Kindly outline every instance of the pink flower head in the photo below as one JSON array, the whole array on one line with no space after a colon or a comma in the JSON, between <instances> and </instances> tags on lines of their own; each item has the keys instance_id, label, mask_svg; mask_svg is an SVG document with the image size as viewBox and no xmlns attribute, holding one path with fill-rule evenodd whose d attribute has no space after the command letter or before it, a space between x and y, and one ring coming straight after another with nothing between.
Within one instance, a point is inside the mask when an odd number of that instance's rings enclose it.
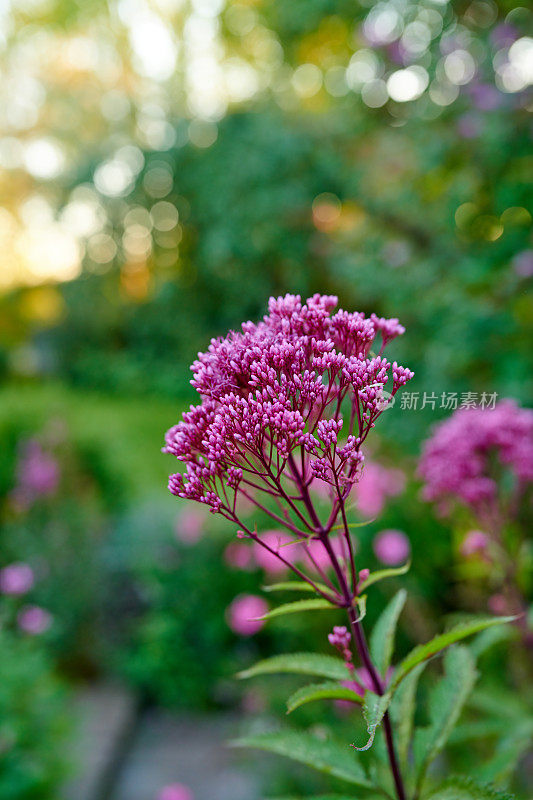
<instances>
[{"instance_id":1,"label":"pink flower head","mask_svg":"<svg viewBox=\"0 0 533 800\"><path fill-rule=\"evenodd\" d=\"M266 614L268 610L268 606L264 599L257 595L241 595L234 599L227 610L227 620L230 627L234 632L241 636L250 636L258 632L264 625L264 621L258 618Z\"/></svg>"},{"instance_id":2,"label":"pink flower head","mask_svg":"<svg viewBox=\"0 0 533 800\"><path fill-rule=\"evenodd\" d=\"M195 544L203 535L205 523L205 514L199 509L190 507L183 510L176 521L175 528L176 537L185 544Z\"/></svg>"},{"instance_id":3,"label":"pink flower head","mask_svg":"<svg viewBox=\"0 0 533 800\"><path fill-rule=\"evenodd\" d=\"M419 466L419 473L426 483L422 494L426 500L440 502L448 500L458 500L470 507L478 514L482 514L488 509L493 509L501 495L494 465L494 461L511 473L518 488L533 482L533 411L519 407L513 400L503 400L492 408L465 408L457 410L449 419L437 425L431 438L426 442Z\"/></svg>"},{"instance_id":4,"label":"pink flower head","mask_svg":"<svg viewBox=\"0 0 533 800\"><path fill-rule=\"evenodd\" d=\"M274 554L269 551L261 543L257 542L253 546L253 555L257 565L270 575L278 575L284 573L287 568L283 562ZM282 553L283 557L288 558L295 549L290 547L291 538L282 531L272 530L261 533L260 540L270 547L273 551Z\"/></svg>"},{"instance_id":5,"label":"pink flower head","mask_svg":"<svg viewBox=\"0 0 533 800\"><path fill-rule=\"evenodd\" d=\"M194 800L194 796L191 790L186 786L182 784L171 784L163 788L159 794L157 800Z\"/></svg>"},{"instance_id":6,"label":"pink flower head","mask_svg":"<svg viewBox=\"0 0 533 800\"><path fill-rule=\"evenodd\" d=\"M333 478L328 471L328 454L336 445L343 423L338 416L331 416L337 405L332 399L349 397L359 405L361 423L359 433L364 435L382 411L380 393L376 388L392 380L390 388L392 395L413 376L410 371L380 356L368 357L376 336L381 336L382 347L405 330L396 320L340 311L332 315L337 298L315 295L303 305L299 296L288 295L269 301L269 314L259 323L244 322L241 333L232 332L224 339L213 340L209 348L193 365L194 378L192 383L202 398L200 405L191 408L179 423L167 432L164 451L177 457L186 467L185 473L171 476L169 486L171 493L203 503L217 513L230 508L227 496L258 472L245 454L267 460L267 472L276 458L286 459L296 450L305 449L318 474ZM358 455L361 438L353 435L349 448L336 459L341 483L349 482L360 459ZM220 482L226 487L224 498Z\"/></svg>"},{"instance_id":7,"label":"pink flower head","mask_svg":"<svg viewBox=\"0 0 533 800\"><path fill-rule=\"evenodd\" d=\"M476 554L483 554L486 550L490 542L490 539L485 532L478 530L471 530L466 536L461 545L461 554L467 558Z\"/></svg>"},{"instance_id":8,"label":"pink flower head","mask_svg":"<svg viewBox=\"0 0 533 800\"><path fill-rule=\"evenodd\" d=\"M7 595L22 595L30 591L34 584L34 575L33 571L29 565L21 562L17 562L3 568L0 572L0 592Z\"/></svg>"},{"instance_id":9,"label":"pink flower head","mask_svg":"<svg viewBox=\"0 0 533 800\"><path fill-rule=\"evenodd\" d=\"M338 581L341 570L354 572L355 568L348 557L348 533L335 534L337 520L351 490L360 478L363 459L362 444L386 407L385 396L391 397L413 377L412 371L389 360L382 353L390 342L405 331L397 319L340 310L334 313L338 298L316 294L305 301L295 294L269 299L268 312L259 323L247 322L223 338L213 339L208 349L194 363L192 384L201 398L166 434L163 451L176 457L184 468L169 477L169 492L184 499L192 499L228 519L256 543L275 541L269 556L255 547L254 556L270 573L282 552L278 534L262 533L243 519L243 502L271 518L273 524L287 530L290 537L302 546L289 549L293 558L309 546L328 569L333 567ZM313 482L327 486L332 506L328 519L322 520L313 503ZM340 538L343 542L340 553L325 544ZM311 581L292 560L289 564L299 577ZM349 411L344 420L341 409ZM350 576L353 589L356 576Z\"/></svg>"},{"instance_id":10,"label":"pink flower head","mask_svg":"<svg viewBox=\"0 0 533 800\"><path fill-rule=\"evenodd\" d=\"M239 542L232 542L224 549L224 560L231 568L236 569L249 570L252 566L252 562L253 556L252 549L249 545Z\"/></svg>"},{"instance_id":11,"label":"pink flower head","mask_svg":"<svg viewBox=\"0 0 533 800\"><path fill-rule=\"evenodd\" d=\"M388 566L395 566L404 563L410 555L410 543L408 538L402 530L388 529L378 533L373 542L373 547L376 557L384 564Z\"/></svg>"},{"instance_id":12,"label":"pink flower head","mask_svg":"<svg viewBox=\"0 0 533 800\"><path fill-rule=\"evenodd\" d=\"M19 613L17 617L18 624L21 630L32 635L38 635L47 631L50 627L52 623L52 615L44 609L38 606L25 606Z\"/></svg>"},{"instance_id":13,"label":"pink flower head","mask_svg":"<svg viewBox=\"0 0 533 800\"><path fill-rule=\"evenodd\" d=\"M328 641L342 656L345 661L350 668L354 669L351 663L352 659L352 653L350 649L351 634L345 626L334 626L332 633L328 634Z\"/></svg>"}]
</instances>

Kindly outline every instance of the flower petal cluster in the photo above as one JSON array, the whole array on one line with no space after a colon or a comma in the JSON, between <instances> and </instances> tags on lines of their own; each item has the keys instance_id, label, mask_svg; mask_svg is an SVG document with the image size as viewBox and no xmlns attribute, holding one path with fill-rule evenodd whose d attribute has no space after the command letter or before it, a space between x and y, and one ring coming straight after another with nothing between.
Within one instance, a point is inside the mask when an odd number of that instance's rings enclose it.
<instances>
[{"instance_id":1,"label":"flower petal cluster","mask_svg":"<svg viewBox=\"0 0 533 800\"><path fill-rule=\"evenodd\" d=\"M387 343L405 331L395 318L390 320L342 310L333 313L338 298L316 294L304 303L296 294L269 300L268 313L259 323L245 322L240 331L212 341L207 352L200 354L192 366L193 384L201 397L200 405L193 406L167 434L164 451L176 456L186 469L169 477L170 492L206 504L213 510L235 520L235 497L238 491L251 498L258 492L277 496L288 505L289 513L298 516L287 482L297 466L305 486L316 476L335 487L342 496L348 493L357 478L362 457L361 446L384 407L382 390L385 384L391 396L414 375L411 371L387 360L381 353ZM381 342L380 356L370 354L377 337ZM341 406L348 410L348 418L341 416Z\"/></svg>"},{"instance_id":2,"label":"flower petal cluster","mask_svg":"<svg viewBox=\"0 0 533 800\"><path fill-rule=\"evenodd\" d=\"M449 419L437 426L433 435L426 443L419 467L419 472L425 483L423 494L426 500L437 501L456 499L471 507L478 514L496 506L500 493L500 480L502 471L508 470L515 478L515 488L520 490L533 481L533 411L521 408L512 400L503 400L492 409L459 409Z\"/></svg>"}]
</instances>

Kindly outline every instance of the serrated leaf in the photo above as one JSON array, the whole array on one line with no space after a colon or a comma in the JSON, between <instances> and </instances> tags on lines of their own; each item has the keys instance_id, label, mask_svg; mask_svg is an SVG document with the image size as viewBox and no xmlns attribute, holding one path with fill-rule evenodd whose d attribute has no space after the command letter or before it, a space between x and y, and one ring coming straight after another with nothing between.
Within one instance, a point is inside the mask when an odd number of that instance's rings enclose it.
<instances>
[{"instance_id":1,"label":"serrated leaf","mask_svg":"<svg viewBox=\"0 0 533 800\"><path fill-rule=\"evenodd\" d=\"M514 621L515 616L503 617L477 618L458 625L446 632L435 637L425 644L416 646L398 665L392 680L391 687L393 691L408 673L418 664L439 653L449 646L469 636L496 625Z\"/></svg>"},{"instance_id":2,"label":"serrated leaf","mask_svg":"<svg viewBox=\"0 0 533 800\"><path fill-rule=\"evenodd\" d=\"M410 568L411 563L409 560L406 564L399 567L389 568L370 573L368 577L358 585L358 590L363 591L365 590L370 586L384 579L391 577L395 577L407 573Z\"/></svg>"},{"instance_id":3,"label":"serrated leaf","mask_svg":"<svg viewBox=\"0 0 533 800\"><path fill-rule=\"evenodd\" d=\"M347 688L336 682L325 682L318 684L312 684L303 687L293 693L287 702L288 713L303 705L317 700L328 699L344 700L362 704L364 698L354 690Z\"/></svg>"},{"instance_id":4,"label":"serrated leaf","mask_svg":"<svg viewBox=\"0 0 533 800\"><path fill-rule=\"evenodd\" d=\"M259 620L269 620L281 616L294 613L306 611L327 610L331 610L335 608L331 603L324 599L320 598L313 598L294 601L272 609L262 616L257 618Z\"/></svg>"},{"instance_id":5,"label":"serrated leaf","mask_svg":"<svg viewBox=\"0 0 533 800\"><path fill-rule=\"evenodd\" d=\"M527 718L509 730L507 727L508 733L499 740L495 748L494 753L489 763L477 768L474 773L477 778L486 781L491 781L502 784L510 778L515 769L518 762L522 756L530 750L533 740L533 720Z\"/></svg>"},{"instance_id":6,"label":"serrated leaf","mask_svg":"<svg viewBox=\"0 0 533 800\"><path fill-rule=\"evenodd\" d=\"M363 713L367 726L367 731L370 737L364 746L351 745L358 751L366 751L372 746L375 736L376 731L380 724L390 704L392 695L388 692L381 696L367 690L365 693L363 708Z\"/></svg>"},{"instance_id":7,"label":"serrated leaf","mask_svg":"<svg viewBox=\"0 0 533 800\"><path fill-rule=\"evenodd\" d=\"M491 787L478 784L470 778L451 778L445 782L442 786L433 793L427 797L427 800L513 800L513 797L505 792L499 791Z\"/></svg>"},{"instance_id":8,"label":"serrated leaf","mask_svg":"<svg viewBox=\"0 0 533 800\"><path fill-rule=\"evenodd\" d=\"M414 726L414 717L416 706L416 694L419 678L427 663L423 662L413 669L396 690L390 709L391 716L394 723L395 739L400 766L405 771L407 770L410 745Z\"/></svg>"},{"instance_id":9,"label":"serrated leaf","mask_svg":"<svg viewBox=\"0 0 533 800\"><path fill-rule=\"evenodd\" d=\"M277 655L261 661L238 674L238 678L249 678L263 674L293 673L328 678L334 680L348 680L353 679L343 660L334 656L303 652L299 653Z\"/></svg>"},{"instance_id":10,"label":"serrated leaf","mask_svg":"<svg viewBox=\"0 0 533 800\"><path fill-rule=\"evenodd\" d=\"M315 594L315 588L305 581L288 581L284 582L280 582L263 586L262 588L265 592L288 591L298 591ZM331 591L325 585L317 582L315 582L315 586L323 592Z\"/></svg>"},{"instance_id":11,"label":"serrated leaf","mask_svg":"<svg viewBox=\"0 0 533 800\"><path fill-rule=\"evenodd\" d=\"M398 618L404 606L407 596L407 592L402 588L392 599L385 608L375 625L370 640L370 648L373 662L381 676L385 677L391 662L394 644L394 639Z\"/></svg>"},{"instance_id":12,"label":"serrated leaf","mask_svg":"<svg viewBox=\"0 0 533 800\"><path fill-rule=\"evenodd\" d=\"M423 785L428 767L443 748L460 715L464 705L475 683L477 676L474 659L468 647L464 646L455 646L446 653L444 659L444 676L432 688L429 695L429 711L430 725L415 732L414 745L417 796Z\"/></svg>"},{"instance_id":13,"label":"serrated leaf","mask_svg":"<svg viewBox=\"0 0 533 800\"><path fill-rule=\"evenodd\" d=\"M336 742L330 739L322 740L304 732L286 731L287 732L270 733L254 735L242 738L233 742L233 746L254 748L282 755L324 773L341 779L358 786L371 789L375 787L369 781L355 753L347 745Z\"/></svg>"}]
</instances>

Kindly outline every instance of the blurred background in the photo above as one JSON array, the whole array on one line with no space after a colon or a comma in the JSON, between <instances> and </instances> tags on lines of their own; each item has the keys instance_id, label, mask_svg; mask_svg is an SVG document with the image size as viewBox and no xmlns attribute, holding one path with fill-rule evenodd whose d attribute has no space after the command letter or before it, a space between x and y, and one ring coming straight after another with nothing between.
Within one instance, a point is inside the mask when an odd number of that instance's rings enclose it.
<instances>
[{"instance_id":1,"label":"blurred background","mask_svg":"<svg viewBox=\"0 0 533 800\"><path fill-rule=\"evenodd\" d=\"M159 452L164 432L194 398L188 365L210 339L263 314L269 294L337 293L343 307L399 318L408 329L391 354L416 372L409 397L381 419L355 514L374 521L358 532L361 567L379 564L378 533L392 529L414 557L409 586L415 598L403 634L405 646L441 628L443 614L485 609L491 580L483 560L465 558L460 545L473 522L466 513L443 520L420 497L415 465L432 425L451 413L441 395L510 397L527 406L532 394L533 244L531 227L533 12L509 0L239 0L3 0L0 4L0 521L1 527L0 800L158 800L257 800L262 794L324 788L309 773L229 754L222 746L227 734L283 708L281 697L268 700L262 687L237 685L233 674L259 655L323 645L332 620L278 622L258 632L246 613L274 566L231 546L233 532L166 494L166 479L173 462ZM484 664L489 678L502 681L497 653ZM340 710L325 710L339 725L354 730ZM512 788L527 798L526 778L518 776Z\"/></svg>"}]
</instances>

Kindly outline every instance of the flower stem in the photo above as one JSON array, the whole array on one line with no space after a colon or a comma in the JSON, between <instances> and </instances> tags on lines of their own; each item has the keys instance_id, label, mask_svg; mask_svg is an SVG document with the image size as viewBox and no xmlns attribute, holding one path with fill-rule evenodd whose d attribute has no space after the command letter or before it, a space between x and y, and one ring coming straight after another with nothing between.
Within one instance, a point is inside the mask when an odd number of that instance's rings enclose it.
<instances>
[{"instance_id":1,"label":"flower stem","mask_svg":"<svg viewBox=\"0 0 533 800\"><path fill-rule=\"evenodd\" d=\"M361 660L368 673L375 691L380 696L384 694L384 685L371 659L366 639L361 622L357 620L355 609L350 606L348 613L351 628L355 643ZM397 757L394 745L391 722L388 710L383 717L383 724L389 761L398 800L406 800L405 790Z\"/></svg>"}]
</instances>

